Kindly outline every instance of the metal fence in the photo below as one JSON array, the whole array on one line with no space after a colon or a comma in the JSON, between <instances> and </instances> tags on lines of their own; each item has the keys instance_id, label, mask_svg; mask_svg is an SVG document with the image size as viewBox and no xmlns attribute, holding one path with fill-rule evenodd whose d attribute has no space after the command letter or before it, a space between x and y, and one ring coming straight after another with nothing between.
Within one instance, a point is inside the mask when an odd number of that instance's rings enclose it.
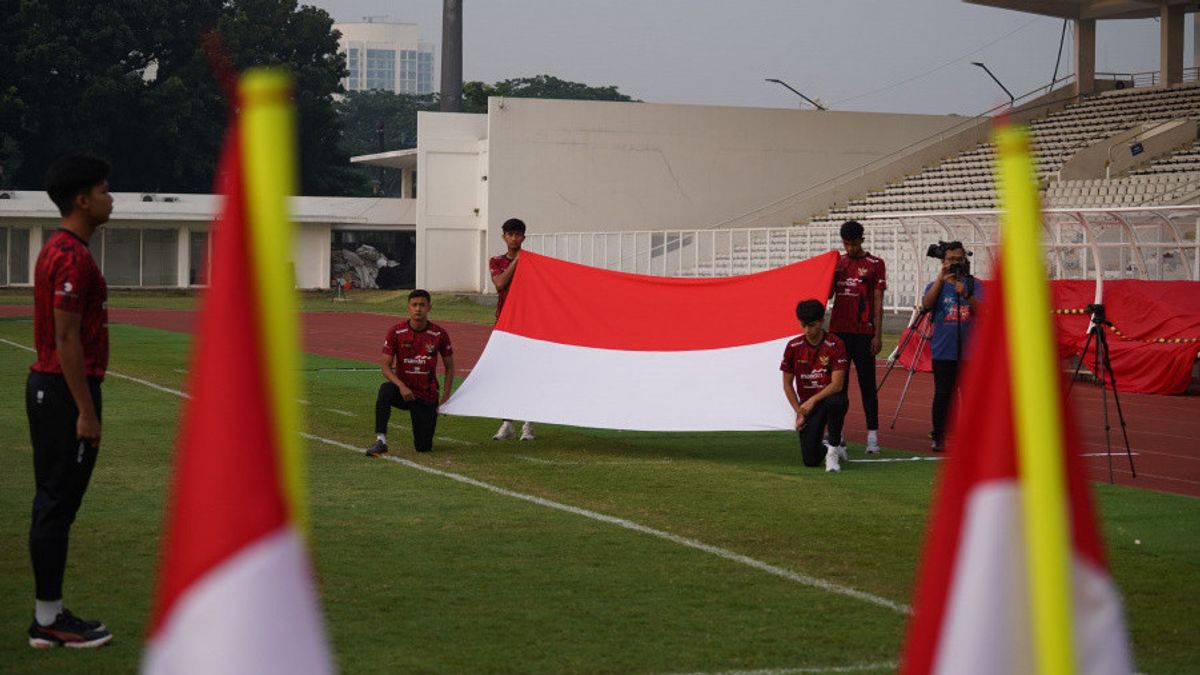
<instances>
[{"instance_id":1,"label":"metal fence","mask_svg":"<svg viewBox=\"0 0 1200 675\"><path fill-rule=\"evenodd\" d=\"M537 253L605 269L647 275L698 278L750 274L842 248L837 224L772 228L758 228L528 234L524 247ZM1053 279L1109 279L1200 280L1200 205L1097 209L1046 209L1043 218L1047 270ZM865 248L885 259L888 266L888 289L885 293L885 309L906 312L917 303L926 283L937 273L939 263L925 255L930 244L958 239L972 252L973 273L988 279L998 250L999 210L983 210L875 215L859 219L866 229Z\"/></svg>"}]
</instances>

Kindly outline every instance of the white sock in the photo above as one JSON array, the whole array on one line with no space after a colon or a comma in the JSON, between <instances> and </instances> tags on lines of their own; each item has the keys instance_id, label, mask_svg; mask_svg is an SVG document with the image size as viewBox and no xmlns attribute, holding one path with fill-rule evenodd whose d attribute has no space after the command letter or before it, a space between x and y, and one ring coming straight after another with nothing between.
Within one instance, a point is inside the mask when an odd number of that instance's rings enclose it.
<instances>
[{"instance_id":1,"label":"white sock","mask_svg":"<svg viewBox=\"0 0 1200 675\"><path fill-rule=\"evenodd\" d=\"M48 601L36 600L35 607L35 618L38 624L42 626L47 626L54 623L58 615L62 612L64 602L60 599L55 601Z\"/></svg>"},{"instance_id":2,"label":"white sock","mask_svg":"<svg viewBox=\"0 0 1200 675\"><path fill-rule=\"evenodd\" d=\"M377 440L386 444L386 435L381 433L377 434L376 433Z\"/></svg>"},{"instance_id":3,"label":"white sock","mask_svg":"<svg viewBox=\"0 0 1200 675\"><path fill-rule=\"evenodd\" d=\"M868 430L867 438L868 440L868 445L877 445L877 430Z\"/></svg>"}]
</instances>

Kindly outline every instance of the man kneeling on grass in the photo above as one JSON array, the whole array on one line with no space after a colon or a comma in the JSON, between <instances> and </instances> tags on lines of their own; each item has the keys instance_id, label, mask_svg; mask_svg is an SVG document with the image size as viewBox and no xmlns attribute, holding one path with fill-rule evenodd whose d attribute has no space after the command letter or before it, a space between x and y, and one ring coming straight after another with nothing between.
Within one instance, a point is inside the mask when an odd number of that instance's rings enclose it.
<instances>
[{"instance_id":1,"label":"man kneeling on grass","mask_svg":"<svg viewBox=\"0 0 1200 675\"><path fill-rule=\"evenodd\" d=\"M455 375L453 352L448 332L427 319L431 306L431 296L426 290L416 289L408 295L408 320L392 326L386 336L380 363L385 382L380 385L375 408L375 428L377 440L366 451L367 456L378 456L388 452L386 434L392 406L410 412L414 446L417 452L431 452L437 419L439 402L439 385L436 376L436 367L439 353L444 359L445 390L440 400L443 404L451 392Z\"/></svg>"},{"instance_id":2,"label":"man kneeling on grass","mask_svg":"<svg viewBox=\"0 0 1200 675\"><path fill-rule=\"evenodd\" d=\"M827 473L840 471L840 462L847 459L842 430L848 404L845 389L848 366L847 352L843 343L838 337L825 331L822 326L825 310L824 303L810 298L797 304L796 314L804 333L792 340L786 346L781 366L785 396L796 414L795 425L799 435L803 464L810 467L820 466L823 457ZM827 427L828 445L821 440Z\"/></svg>"}]
</instances>

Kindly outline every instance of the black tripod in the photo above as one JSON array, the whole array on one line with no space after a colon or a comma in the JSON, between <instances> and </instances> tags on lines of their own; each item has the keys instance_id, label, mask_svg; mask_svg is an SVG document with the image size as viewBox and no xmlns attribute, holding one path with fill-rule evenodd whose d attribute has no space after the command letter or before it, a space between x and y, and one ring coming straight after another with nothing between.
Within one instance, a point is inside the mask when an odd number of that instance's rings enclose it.
<instances>
[{"instance_id":1,"label":"black tripod","mask_svg":"<svg viewBox=\"0 0 1200 675\"><path fill-rule=\"evenodd\" d=\"M1104 327L1113 327L1112 323L1106 319L1105 310L1103 304L1093 304L1086 307L1091 316L1091 322L1088 329L1088 335L1068 389L1068 397L1086 357L1088 349L1094 337L1096 341L1092 371L1099 383L1102 393L1108 469L1110 484L1114 482L1111 443L1111 426L1108 412L1107 389L1111 385L1114 400L1123 436L1125 448L1132 476L1136 479L1136 471L1129 442L1125 420L1121 407L1111 363L1109 348Z\"/></svg>"},{"instance_id":2,"label":"black tripod","mask_svg":"<svg viewBox=\"0 0 1200 675\"><path fill-rule=\"evenodd\" d=\"M908 372L904 386L895 411L888 428L893 430L921 355L931 336L931 331L930 311L920 308L915 308L902 340L888 358L886 370L877 387L877 392L881 390L888 377L894 368L899 358L914 335L918 335L918 342L911 362L908 367Z\"/></svg>"}]
</instances>

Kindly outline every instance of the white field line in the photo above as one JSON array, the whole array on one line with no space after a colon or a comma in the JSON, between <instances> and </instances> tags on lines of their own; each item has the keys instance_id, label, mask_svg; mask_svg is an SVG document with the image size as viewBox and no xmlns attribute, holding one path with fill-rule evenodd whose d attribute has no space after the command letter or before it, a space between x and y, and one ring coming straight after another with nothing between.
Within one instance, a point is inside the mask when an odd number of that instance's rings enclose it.
<instances>
[{"instance_id":1,"label":"white field line","mask_svg":"<svg viewBox=\"0 0 1200 675\"><path fill-rule=\"evenodd\" d=\"M869 603L903 614L911 614L911 607L870 593L775 566L741 554L696 540L646 526L632 521L510 490L465 476L441 470L397 457L384 455L382 458L420 471L477 487L494 493L595 520L659 538L759 570L806 586ZM124 379L184 398L191 398L182 391L160 386L144 380L109 371L108 375ZM304 438L364 455L365 450L348 444L307 433L300 433ZM35 350L1 338L6 343L30 351ZM805 672L801 671L774 671L779 672Z\"/></svg>"},{"instance_id":2,"label":"white field line","mask_svg":"<svg viewBox=\"0 0 1200 675\"><path fill-rule=\"evenodd\" d=\"M667 459L641 460L552 460L530 456L516 456L517 458L530 463L553 466L643 466L648 465L671 464L675 460Z\"/></svg>"},{"instance_id":3,"label":"white field line","mask_svg":"<svg viewBox=\"0 0 1200 675\"><path fill-rule=\"evenodd\" d=\"M941 461L945 457L937 456L914 456L910 457L888 458L860 459L854 459L846 460L852 463L883 463L904 462L927 461Z\"/></svg>"},{"instance_id":4,"label":"white field line","mask_svg":"<svg viewBox=\"0 0 1200 675\"><path fill-rule=\"evenodd\" d=\"M435 440L461 445L473 446L478 444L472 441L471 441L442 436L434 436ZM411 431L411 427L409 426L393 422L389 422L389 428Z\"/></svg>"},{"instance_id":5,"label":"white field line","mask_svg":"<svg viewBox=\"0 0 1200 675\"><path fill-rule=\"evenodd\" d=\"M354 413L342 410L330 408L321 408L328 412L329 412L348 417L355 417L358 416Z\"/></svg>"},{"instance_id":6,"label":"white field line","mask_svg":"<svg viewBox=\"0 0 1200 675\"><path fill-rule=\"evenodd\" d=\"M738 553L696 540L646 526L632 521L538 497L517 492L458 474L441 470L394 456L385 455L381 458L427 473L470 485L498 494L617 526L711 554L726 560L739 563L791 581L886 608L902 614L911 613L911 608L907 605L849 587L775 566ZM351 445L309 434L303 433L304 438L363 454L363 450Z\"/></svg>"},{"instance_id":7,"label":"white field line","mask_svg":"<svg viewBox=\"0 0 1200 675\"><path fill-rule=\"evenodd\" d=\"M712 673L690 673L685 675L786 675L840 673L855 673L881 671L894 671L898 666L898 662L880 662L878 663L861 664L846 666L805 667L766 669L730 671L724 671Z\"/></svg>"}]
</instances>

